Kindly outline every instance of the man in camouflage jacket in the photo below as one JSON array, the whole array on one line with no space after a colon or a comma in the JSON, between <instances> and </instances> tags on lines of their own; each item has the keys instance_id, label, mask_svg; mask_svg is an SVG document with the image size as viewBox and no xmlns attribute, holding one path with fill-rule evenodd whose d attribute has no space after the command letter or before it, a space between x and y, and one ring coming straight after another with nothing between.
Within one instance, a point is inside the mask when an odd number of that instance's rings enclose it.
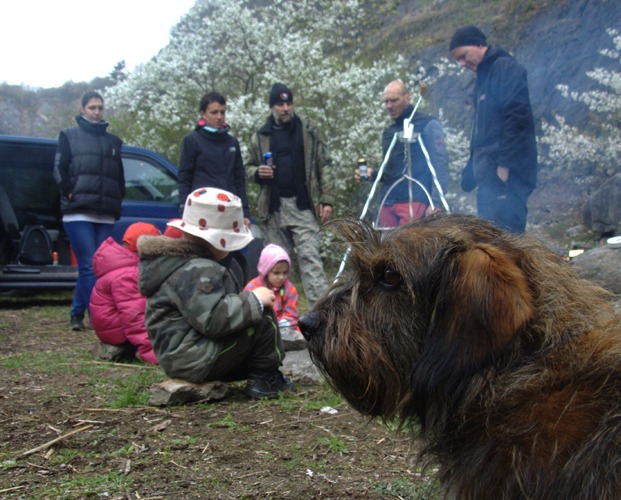
<instances>
[{"instance_id":1,"label":"man in camouflage jacket","mask_svg":"<svg viewBox=\"0 0 621 500\"><path fill-rule=\"evenodd\" d=\"M303 122L294 112L292 91L283 84L275 83L269 95L270 114L264 125L257 131L256 139L249 147L249 157L246 163L247 177L260 185L257 213L265 225L265 241L283 247L289 255L296 255L303 287L310 306L314 303L325 290L327 286L323 265L320 255L319 222L323 224L331 218L334 199L330 192L326 179L331 162L325 145L319 137L316 128ZM268 152L272 153L273 165L266 165L263 155Z\"/></svg>"}]
</instances>

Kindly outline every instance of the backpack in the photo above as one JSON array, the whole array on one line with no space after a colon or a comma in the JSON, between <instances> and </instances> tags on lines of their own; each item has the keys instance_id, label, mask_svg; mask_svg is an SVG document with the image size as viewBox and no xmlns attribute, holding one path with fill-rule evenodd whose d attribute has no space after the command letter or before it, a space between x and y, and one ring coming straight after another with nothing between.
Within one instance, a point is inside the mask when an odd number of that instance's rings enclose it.
<instances>
[{"instance_id":1,"label":"backpack","mask_svg":"<svg viewBox=\"0 0 621 500\"><path fill-rule=\"evenodd\" d=\"M45 227L38 225L26 225L20 238L17 257L18 264L35 265L50 265L54 261L52 256L53 248L51 239Z\"/></svg>"}]
</instances>

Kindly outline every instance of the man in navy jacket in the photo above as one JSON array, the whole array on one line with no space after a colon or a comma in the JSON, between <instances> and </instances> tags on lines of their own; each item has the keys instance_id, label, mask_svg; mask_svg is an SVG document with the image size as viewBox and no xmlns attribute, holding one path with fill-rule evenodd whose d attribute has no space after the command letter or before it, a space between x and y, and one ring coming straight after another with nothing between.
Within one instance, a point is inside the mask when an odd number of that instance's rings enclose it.
<instances>
[{"instance_id":1,"label":"man in navy jacket","mask_svg":"<svg viewBox=\"0 0 621 500\"><path fill-rule=\"evenodd\" d=\"M536 185L537 169L537 155L534 124L528 89L526 70L509 54L498 46L487 46L485 35L476 26L466 26L457 30L450 41L451 57L464 67L476 73L476 83L474 97L475 113L470 148L470 158L462 174L462 188L468 192L477 188L477 214L501 228L514 233L521 233L525 229L527 214L527 200Z\"/></svg>"},{"instance_id":2,"label":"man in navy jacket","mask_svg":"<svg viewBox=\"0 0 621 500\"><path fill-rule=\"evenodd\" d=\"M379 198L382 203L379 216L379 227L394 227L402 225L412 220L417 220L440 209L442 201L441 196L446 193L448 181L448 156L443 128L439 121L433 117L417 111L412 118L414 107L411 102L412 97L402 80L393 80L384 89L384 105L388 115L394 121L382 132L382 151L384 159L395 135L403 134L404 121L411 118L414 133L419 134L420 140L409 143L409 166L403 142L399 140L394 146L382 176L382 187ZM424 145L442 190L442 195L438 190L421 146L421 140ZM405 180L404 175L410 175L423 186L426 192L416 183ZM375 179L377 172L372 168L368 168L368 174L371 180ZM355 181L360 182L360 172L357 168L354 175ZM431 204L432 199L434 210Z\"/></svg>"}]
</instances>

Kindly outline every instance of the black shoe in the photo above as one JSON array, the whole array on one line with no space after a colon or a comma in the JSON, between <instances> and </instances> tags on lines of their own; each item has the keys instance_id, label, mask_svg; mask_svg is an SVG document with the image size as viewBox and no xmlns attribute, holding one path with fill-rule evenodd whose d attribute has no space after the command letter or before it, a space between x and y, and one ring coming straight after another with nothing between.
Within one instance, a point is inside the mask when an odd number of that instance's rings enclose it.
<instances>
[{"instance_id":1,"label":"black shoe","mask_svg":"<svg viewBox=\"0 0 621 500\"><path fill-rule=\"evenodd\" d=\"M70 325L70 329L73 331L83 331L85 330L85 326L83 320L83 316L79 316L77 315L71 317Z\"/></svg>"},{"instance_id":2,"label":"black shoe","mask_svg":"<svg viewBox=\"0 0 621 500\"><path fill-rule=\"evenodd\" d=\"M247 396L254 398L277 398L280 392L295 390L295 384L287 377L282 374L278 369L272 372L264 372L251 374L248 379L248 383L244 391Z\"/></svg>"}]
</instances>

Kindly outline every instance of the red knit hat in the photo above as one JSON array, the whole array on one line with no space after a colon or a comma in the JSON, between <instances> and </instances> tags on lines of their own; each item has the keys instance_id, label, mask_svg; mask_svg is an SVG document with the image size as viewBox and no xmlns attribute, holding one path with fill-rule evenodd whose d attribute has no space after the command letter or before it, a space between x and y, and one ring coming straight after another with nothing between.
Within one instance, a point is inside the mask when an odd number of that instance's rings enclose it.
<instances>
[{"instance_id":1,"label":"red knit hat","mask_svg":"<svg viewBox=\"0 0 621 500\"><path fill-rule=\"evenodd\" d=\"M138 222L129 226L123 236L123 242L130 251L137 252L137 242L139 237L143 235L157 236L161 235L160 230L151 223Z\"/></svg>"},{"instance_id":2,"label":"red knit hat","mask_svg":"<svg viewBox=\"0 0 621 500\"><path fill-rule=\"evenodd\" d=\"M167 226L163 234L168 237L177 239L182 237L183 233L183 231L173 226L167 225ZM172 219L168 222L176 221L180 221L182 219Z\"/></svg>"}]
</instances>

